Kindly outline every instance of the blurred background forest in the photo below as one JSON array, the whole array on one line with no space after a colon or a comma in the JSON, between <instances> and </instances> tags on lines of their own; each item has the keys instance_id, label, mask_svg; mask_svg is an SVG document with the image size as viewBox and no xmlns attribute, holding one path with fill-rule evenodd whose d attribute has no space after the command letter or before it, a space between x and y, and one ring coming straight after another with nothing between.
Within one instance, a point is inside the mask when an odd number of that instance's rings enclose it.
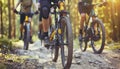
<instances>
[{"instance_id":1,"label":"blurred background forest","mask_svg":"<svg viewBox=\"0 0 120 69\"><path fill-rule=\"evenodd\" d=\"M109 4L103 7L96 7L95 9L96 13L98 16L104 23L106 31L106 39L107 43L112 42L120 42L120 0L107 0L108 3ZM17 14L13 13L13 10L12 10L15 6L18 0L0 0L0 38L8 37L10 39L18 38L20 33L19 30L19 15L15 15ZM67 10L70 12L70 17L72 25L74 36L74 38L77 38L78 36L79 25L80 19L80 15L78 11L77 4L78 4L78 0L67 0L65 1ZM38 15L33 17L33 35L37 36L38 28ZM94 3L98 3L102 1L100 0L94 0ZM16 9L19 10L19 9L20 8Z\"/></svg>"}]
</instances>

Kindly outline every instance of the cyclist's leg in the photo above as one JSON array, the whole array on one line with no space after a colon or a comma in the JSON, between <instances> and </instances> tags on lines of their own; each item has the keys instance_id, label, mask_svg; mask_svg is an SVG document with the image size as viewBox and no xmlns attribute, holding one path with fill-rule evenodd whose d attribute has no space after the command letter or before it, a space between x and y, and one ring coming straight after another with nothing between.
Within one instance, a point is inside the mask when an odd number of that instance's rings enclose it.
<instances>
[{"instance_id":1,"label":"cyclist's leg","mask_svg":"<svg viewBox=\"0 0 120 69\"><path fill-rule=\"evenodd\" d=\"M23 24L25 19L25 15L23 14L22 14L20 16L20 35L19 39L20 41L23 37Z\"/></svg>"},{"instance_id":2,"label":"cyclist's leg","mask_svg":"<svg viewBox=\"0 0 120 69\"><path fill-rule=\"evenodd\" d=\"M42 34L42 30L44 29L42 28L42 13L40 12L40 15L39 14L38 37L39 39L43 40L43 34ZM40 10L41 11L41 10Z\"/></svg>"},{"instance_id":3,"label":"cyclist's leg","mask_svg":"<svg viewBox=\"0 0 120 69\"><path fill-rule=\"evenodd\" d=\"M42 21L43 31L44 43L45 46L48 46L49 42L48 34L48 30L50 26L49 23L49 16L50 8L49 8L45 6L41 8L42 16Z\"/></svg>"},{"instance_id":4,"label":"cyclist's leg","mask_svg":"<svg viewBox=\"0 0 120 69\"><path fill-rule=\"evenodd\" d=\"M86 8L86 7L83 6L83 2L79 2L78 5L78 9L81 17L80 24L79 36L79 40L82 40L82 36L83 32L84 22L86 19L86 10L85 12Z\"/></svg>"},{"instance_id":5,"label":"cyclist's leg","mask_svg":"<svg viewBox=\"0 0 120 69\"><path fill-rule=\"evenodd\" d=\"M38 30L39 30L38 34L38 38L42 40L46 39L43 37L47 36L48 38L48 33L45 33L46 29L44 31L43 27L44 28L43 24L46 24L42 21L43 19L42 20L43 15L42 12L40 12L39 19L39 23ZM48 21L50 27L51 23L51 20L52 22L51 17L50 15L48 19L49 19L49 23ZM39 10L41 11L43 10ZM43 23L42 24L42 22L43 22ZM47 48L48 48L48 47L47 46Z\"/></svg>"},{"instance_id":6,"label":"cyclist's leg","mask_svg":"<svg viewBox=\"0 0 120 69\"><path fill-rule=\"evenodd\" d=\"M97 24L98 26L97 22L94 26L94 33L95 37L94 35L95 38L100 38L100 30L98 30ZM96 19L96 15L97 16L94 11L93 9L91 11L92 19L93 23Z\"/></svg>"},{"instance_id":7,"label":"cyclist's leg","mask_svg":"<svg viewBox=\"0 0 120 69\"><path fill-rule=\"evenodd\" d=\"M42 23L44 35L44 37L48 36L48 32L49 24L49 18L50 6L51 6L49 1L45 0L45 1L40 0L42 1L39 3L41 3L40 6L41 6L40 11L42 13L40 13L42 17Z\"/></svg>"},{"instance_id":8,"label":"cyclist's leg","mask_svg":"<svg viewBox=\"0 0 120 69\"><path fill-rule=\"evenodd\" d=\"M83 29L84 25L84 22L86 18L86 14L85 13L81 13L81 17L80 24L80 29L79 33L82 34Z\"/></svg>"},{"instance_id":9,"label":"cyclist's leg","mask_svg":"<svg viewBox=\"0 0 120 69\"><path fill-rule=\"evenodd\" d=\"M44 41L45 47L48 43L49 45L49 41L48 38L49 40L48 35L48 28L50 27L49 22L49 18L50 6L51 6L49 1L45 0L45 1L40 0L42 1L40 2L41 4L40 3L41 7L40 10L41 8L40 12L42 13L42 21L43 31L44 37L43 35L44 39Z\"/></svg>"},{"instance_id":10,"label":"cyclist's leg","mask_svg":"<svg viewBox=\"0 0 120 69\"><path fill-rule=\"evenodd\" d=\"M48 34L48 30L50 26L49 23L49 16L50 8L46 7L47 6L42 6L40 10L41 11L40 15L42 18L42 30L43 32L41 36L44 41L44 45L47 46L48 46L49 42Z\"/></svg>"}]
</instances>

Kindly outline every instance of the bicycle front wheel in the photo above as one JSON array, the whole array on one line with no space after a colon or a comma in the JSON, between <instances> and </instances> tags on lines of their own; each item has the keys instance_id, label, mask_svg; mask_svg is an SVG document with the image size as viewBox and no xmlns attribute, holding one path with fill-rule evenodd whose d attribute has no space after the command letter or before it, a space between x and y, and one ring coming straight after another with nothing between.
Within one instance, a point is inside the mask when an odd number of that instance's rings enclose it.
<instances>
[{"instance_id":1,"label":"bicycle front wheel","mask_svg":"<svg viewBox=\"0 0 120 69\"><path fill-rule=\"evenodd\" d=\"M91 28L92 34L91 42L92 48L94 52L94 53L98 54L102 53L103 49L104 49L105 41L105 29L102 21L98 19L96 19L92 24Z\"/></svg>"},{"instance_id":2,"label":"bicycle front wheel","mask_svg":"<svg viewBox=\"0 0 120 69\"><path fill-rule=\"evenodd\" d=\"M62 40L60 40L64 43L60 45L62 46L60 46L61 48L61 55L62 65L64 68L65 69L69 69L71 65L72 61L73 49L73 41L72 28L70 21L68 17L62 17L60 21L61 25L62 33Z\"/></svg>"},{"instance_id":3,"label":"bicycle front wheel","mask_svg":"<svg viewBox=\"0 0 120 69\"><path fill-rule=\"evenodd\" d=\"M30 37L30 32L29 25L25 25L24 28L25 32L24 30L24 40L23 38L24 44L24 49L27 50L28 50Z\"/></svg>"}]
</instances>

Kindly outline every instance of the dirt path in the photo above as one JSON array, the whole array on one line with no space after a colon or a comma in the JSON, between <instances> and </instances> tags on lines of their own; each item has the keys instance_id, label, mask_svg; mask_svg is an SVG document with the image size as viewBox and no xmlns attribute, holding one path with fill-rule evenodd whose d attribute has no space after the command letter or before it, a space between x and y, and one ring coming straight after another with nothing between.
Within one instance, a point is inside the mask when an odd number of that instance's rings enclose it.
<instances>
[{"instance_id":1,"label":"dirt path","mask_svg":"<svg viewBox=\"0 0 120 69\"><path fill-rule=\"evenodd\" d=\"M72 64L70 69L120 69L120 50L116 50L112 51L108 50L103 50L105 51L101 54L94 54L92 50L88 50L85 52L81 52L80 49L74 49L73 59ZM59 60L61 60L59 56L58 62L55 63L53 62L52 61L50 50L48 50L42 46L41 45L39 40L37 41L33 44L31 44L29 50L17 49L15 50L15 54L18 56L22 57L24 61L19 65L18 65L14 68L12 69L62 69L61 61ZM22 43L18 42L20 43L16 43L15 45L20 46L22 47Z\"/></svg>"}]
</instances>

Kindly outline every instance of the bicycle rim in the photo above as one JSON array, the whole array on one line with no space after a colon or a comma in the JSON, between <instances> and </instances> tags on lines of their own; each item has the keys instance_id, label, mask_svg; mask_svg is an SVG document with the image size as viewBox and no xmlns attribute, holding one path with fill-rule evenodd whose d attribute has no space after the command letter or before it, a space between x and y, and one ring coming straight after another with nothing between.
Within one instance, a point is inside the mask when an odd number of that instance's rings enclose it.
<instances>
[{"instance_id":1,"label":"bicycle rim","mask_svg":"<svg viewBox=\"0 0 120 69\"><path fill-rule=\"evenodd\" d=\"M105 41L105 29L103 24L101 20L97 19L93 22L92 27L92 32L94 32L94 34L91 39L91 42L92 48L94 52L94 53L98 54L102 53L103 49L104 49Z\"/></svg>"}]
</instances>

